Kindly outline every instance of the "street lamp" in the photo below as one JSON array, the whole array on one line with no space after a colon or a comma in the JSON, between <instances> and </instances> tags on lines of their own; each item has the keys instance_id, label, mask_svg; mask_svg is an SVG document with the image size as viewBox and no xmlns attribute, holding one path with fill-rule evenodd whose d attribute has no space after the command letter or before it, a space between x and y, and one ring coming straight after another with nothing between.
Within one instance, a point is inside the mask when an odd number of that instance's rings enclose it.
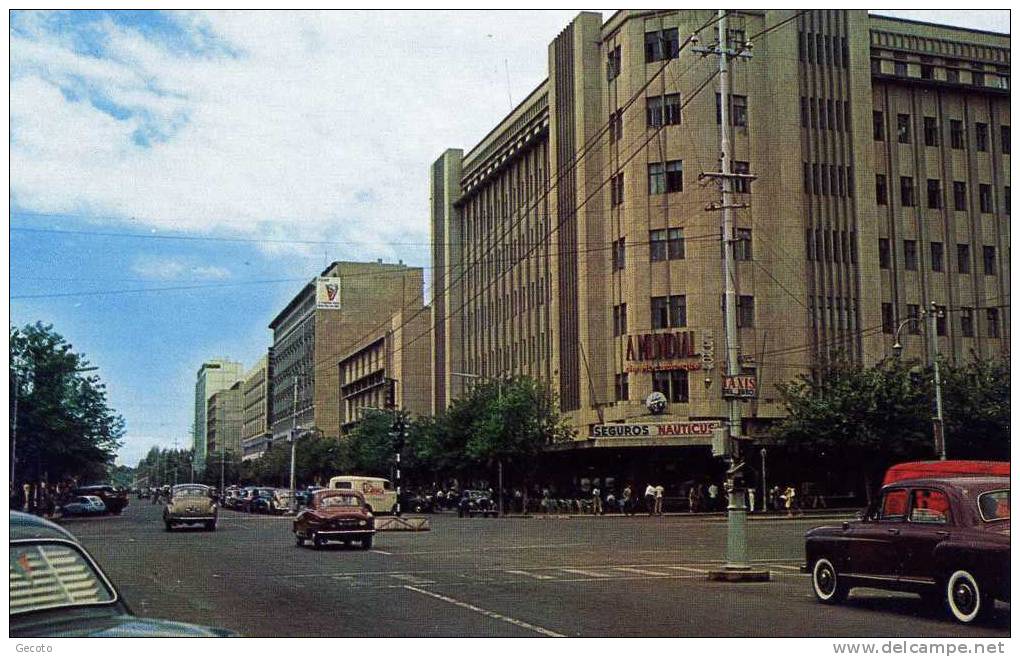
<instances>
[{"instance_id":1,"label":"street lamp","mask_svg":"<svg viewBox=\"0 0 1020 657\"><path fill-rule=\"evenodd\" d=\"M936 323L937 319L943 318L946 314L932 301L930 311L922 311L921 315L928 318L928 329L930 333L928 342L929 352L929 358L933 366L936 412L932 419L934 446L936 454L940 460L946 460L940 369L938 359L937 328ZM899 323L894 333L894 343L892 347L894 354L897 359L901 356L903 347L899 340L899 336L902 329L911 322L920 322L920 317L909 317Z\"/></svg>"},{"instance_id":2,"label":"street lamp","mask_svg":"<svg viewBox=\"0 0 1020 657\"><path fill-rule=\"evenodd\" d=\"M477 379L489 381L495 381L497 386L497 400L501 402L502 379L494 378L471 373L451 372L451 376L460 377L470 379ZM498 513L501 519L504 515L503 482L503 472L502 459L497 459L498 473ZM501 419L505 429L505 418L502 417L502 409L501 411Z\"/></svg>"}]
</instances>

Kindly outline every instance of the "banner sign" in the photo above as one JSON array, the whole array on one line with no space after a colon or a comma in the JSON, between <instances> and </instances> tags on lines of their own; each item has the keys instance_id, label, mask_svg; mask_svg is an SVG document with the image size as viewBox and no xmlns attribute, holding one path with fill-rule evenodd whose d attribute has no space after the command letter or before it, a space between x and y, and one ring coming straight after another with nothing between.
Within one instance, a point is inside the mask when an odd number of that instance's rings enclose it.
<instances>
[{"instance_id":1,"label":"banner sign","mask_svg":"<svg viewBox=\"0 0 1020 657\"><path fill-rule=\"evenodd\" d=\"M340 277L318 277L316 287L316 310L329 309L340 309L341 305L340 291L341 281Z\"/></svg>"},{"instance_id":2,"label":"banner sign","mask_svg":"<svg viewBox=\"0 0 1020 657\"><path fill-rule=\"evenodd\" d=\"M649 437L699 436L712 434L712 430L722 426L721 422L717 420L707 420L705 421L687 421L655 424L649 423L599 424L590 425L589 438Z\"/></svg>"},{"instance_id":3,"label":"banner sign","mask_svg":"<svg viewBox=\"0 0 1020 657\"><path fill-rule=\"evenodd\" d=\"M729 398L757 398L757 380L756 375L723 375L723 396Z\"/></svg>"},{"instance_id":4,"label":"banner sign","mask_svg":"<svg viewBox=\"0 0 1020 657\"><path fill-rule=\"evenodd\" d=\"M626 350L626 372L644 372L674 370L697 370L703 368L703 362L695 349L694 331L684 331L673 333L652 333L627 337Z\"/></svg>"}]
</instances>

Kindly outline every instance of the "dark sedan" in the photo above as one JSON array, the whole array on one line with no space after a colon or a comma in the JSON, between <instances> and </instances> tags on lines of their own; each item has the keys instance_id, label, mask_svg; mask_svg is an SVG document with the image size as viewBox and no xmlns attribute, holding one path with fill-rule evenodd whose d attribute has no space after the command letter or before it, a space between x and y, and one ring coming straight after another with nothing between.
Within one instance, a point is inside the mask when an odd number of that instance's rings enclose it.
<instances>
[{"instance_id":1,"label":"dark sedan","mask_svg":"<svg viewBox=\"0 0 1020 657\"><path fill-rule=\"evenodd\" d=\"M993 610L995 599L1008 601L1010 596L1010 483L1006 477L958 477L902 480L886 486L857 522L844 522L841 527L819 527L806 534L806 564L817 600L828 604L841 603L855 586L915 592L931 603L943 604L952 617L966 624L988 615Z\"/></svg>"}]
</instances>

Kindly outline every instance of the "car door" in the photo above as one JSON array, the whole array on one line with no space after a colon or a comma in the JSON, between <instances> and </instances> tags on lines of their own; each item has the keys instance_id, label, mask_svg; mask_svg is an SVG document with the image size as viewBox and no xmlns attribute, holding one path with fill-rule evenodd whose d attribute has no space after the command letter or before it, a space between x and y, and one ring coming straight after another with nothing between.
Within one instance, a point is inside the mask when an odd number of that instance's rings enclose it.
<instances>
[{"instance_id":1,"label":"car door","mask_svg":"<svg viewBox=\"0 0 1020 657\"><path fill-rule=\"evenodd\" d=\"M948 496L944 491L927 487L919 487L910 490L910 507L908 519L903 525L900 544L900 569L899 577L906 582L922 584L934 583L935 564L934 553L936 546L949 537L953 520Z\"/></svg>"},{"instance_id":2,"label":"car door","mask_svg":"<svg viewBox=\"0 0 1020 657\"><path fill-rule=\"evenodd\" d=\"M897 578L899 570L899 544L906 518L908 505L908 490L904 488L890 488L883 491L882 497L873 515L864 522L855 523L851 526L847 548L848 563L847 574L866 580L873 580L878 586L884 581L893 581Z\"/></svg>"}]
</instances>

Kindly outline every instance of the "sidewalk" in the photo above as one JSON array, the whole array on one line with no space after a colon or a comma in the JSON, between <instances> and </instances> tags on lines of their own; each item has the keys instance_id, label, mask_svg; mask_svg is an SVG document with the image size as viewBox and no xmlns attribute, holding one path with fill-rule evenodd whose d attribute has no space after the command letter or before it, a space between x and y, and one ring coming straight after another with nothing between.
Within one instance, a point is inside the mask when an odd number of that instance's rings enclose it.
<instances>
[{"instance_id":1,"label":"sidewalk","mask_svg":"<svg viewBox=\"0 0 1020 657\"><path fill-rule=\"evenodd\" d=\"M748 520L756 522L765 521L842 520L852 520L859 509L855 508L843 509L811 509L801 511L792 516L787 516L785 512L773 512L765 513L757 512L748 514ZM598 516L589 513L585 514L573 513L540 513L524 514L518 513L506 513L503 517L509 519L551 518L560 519L611 519L644 518L652 517L646 513L636 513L632 516L618 513L611 513ZM727 512L665 512L660 517L693 518L715 521L725 521L727 517ZM449 512L438 512L444 515Z\"/></svg>"}]
</instances>

